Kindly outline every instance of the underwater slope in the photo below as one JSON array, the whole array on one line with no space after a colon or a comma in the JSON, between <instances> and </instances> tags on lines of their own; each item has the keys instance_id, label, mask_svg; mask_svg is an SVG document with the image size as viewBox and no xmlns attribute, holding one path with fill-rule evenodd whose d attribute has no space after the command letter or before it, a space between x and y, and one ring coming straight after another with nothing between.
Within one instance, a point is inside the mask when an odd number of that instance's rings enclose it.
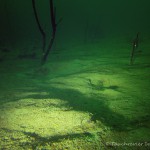
<instances>
[{"instance_id":1,"label":"underwater slope","mask_svg":"<svg viewBox=\"0 0 150 150\"><path fill-rule=\"evenodd\" d=\"M53 149L87 149L91 150L108 149L115 149L111 142L122 143L143 143L142 149L149 147L144 143L149 141L150 126L149 97L150 86L149 71L150 64L149 59L150 55L148 50L149 44L141 45L143 51L141 55L137 57L133 66L129 66L130 54L130 43L126 43L124 39L114 38L108 38L96 43L78 46L72 48L56 50L52 52L46 65L42 67L39 66L39 56L35 59L29 58L19 59L17 54L12 55L11 53L1 62L0 73L1 82L0 87L1 88L0 95L0 146L1 149ZM120 144L119 148L126 149L131 148L128 146L121 146ZM140 148L135 144L132 149Z\"/></svg>"}]
</instances>

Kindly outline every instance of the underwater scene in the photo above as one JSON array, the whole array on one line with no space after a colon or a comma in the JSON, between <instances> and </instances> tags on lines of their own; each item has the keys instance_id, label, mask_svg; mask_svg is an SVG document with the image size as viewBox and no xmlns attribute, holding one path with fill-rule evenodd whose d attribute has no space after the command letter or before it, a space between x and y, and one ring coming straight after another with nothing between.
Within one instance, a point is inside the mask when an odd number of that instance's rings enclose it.
<instances>
[{"instance_id":1,"label":"underwater scene","mask_svg":"<svg viewBox=\"0 0 150 150\"><path fill-rule=\"evenodd\" d=\"M93 0L91 1L81 0L5 0L0 0L0 150L150 150L150 14L150 0L127 0L123 1L119 0Z\"/></svg>"}]
</instances>

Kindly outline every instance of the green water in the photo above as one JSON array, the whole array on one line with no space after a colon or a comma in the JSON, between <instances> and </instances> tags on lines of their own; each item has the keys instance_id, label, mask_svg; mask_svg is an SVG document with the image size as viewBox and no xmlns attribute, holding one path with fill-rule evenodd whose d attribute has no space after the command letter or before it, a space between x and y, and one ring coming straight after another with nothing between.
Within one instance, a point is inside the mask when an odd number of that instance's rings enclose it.
<instances>
[{"instance_id":1,"label":"green water","mask_svg":"<svg viewBox=\"0 0 150 150\"><path fill-rule=\"evenodd\" d=\"M116 1L103 1L94 0L89 2L76 0L76 1L63 0L54 2L56 9L56 23L62 18L56 29L56 36L52 48L44 65L41 65L42 51L42 38L37 25L34 14L31 1L22 2L18 0L12 1L0 0L0 86L0 149L21 150L27 149L50 150L85 150L122 149L126 150L131 149L150 149L150 93L149 95L150 87L150 40L149 1L145 0L141 1L137 0ZM46 48L52 35L52 30L48 0L43 1L37 0L36 6L40 23L46 34ZM134 59L134 63L130 66L130 59L134 41L138 32L139 32L138 46L135 50Z\"/></svg>"}]
</instances>

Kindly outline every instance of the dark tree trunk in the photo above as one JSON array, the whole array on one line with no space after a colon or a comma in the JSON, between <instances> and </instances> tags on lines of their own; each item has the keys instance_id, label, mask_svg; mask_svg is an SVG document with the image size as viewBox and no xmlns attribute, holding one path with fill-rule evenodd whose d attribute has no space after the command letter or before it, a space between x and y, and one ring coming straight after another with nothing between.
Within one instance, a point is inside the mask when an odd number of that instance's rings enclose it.
<instances>
[{"instance_id":1,"label":"dark tree trunk","mask_svg":"<svg viewBox=\"0 0 150 150\"><path fill-rule=\"evenodd\" d=\"M50 12L51 23L52 29L52 33L47 49L46 48L46 35L43 29L42 28L42 27L39 20L35 5L35 0L32 0L32 4L33 8L36 21L40 32L42 36L43 42L43 53L42 57L41 64L44 65L46 61L50 51L52 49L52 45L53 45L56 33L56 28L58 24L63 19L60 19L57 23L56 25L56 12L54 7L53 0L49 0Z\"/></svg>"},{"instance_id":2,"label":"dark tree trunk","mask_svg":"<svg viewBox=\"0 0 150 150\"><path fill-rule=\"evenodd\" d=\"M35 17L39 30L42 36L42 42L43 40L42 44L43 42L42 50L43 48L43 54L45 52L46 42L46 35L40 23L36 9L35 2L35 0L32 0L32 4Z\"/></svg>"},{"instance_id":3,"label":"dark tree trunk","mask_svg":"<svg viewBox=\"0 0 150 150\"><path fill-rule=\"evenodd\" d=\"M56 33L56 26L57 28L56 21L56 15L55 17L56 13L55 15L56 12L54 10L53 0L49 0L50 8L51 23L52 27L52 34L48 47L43 56L42 61L42 65L45 64L46 61L49 53L52 48L52 44L53 45Z\"/></svg>"}]
</instances>

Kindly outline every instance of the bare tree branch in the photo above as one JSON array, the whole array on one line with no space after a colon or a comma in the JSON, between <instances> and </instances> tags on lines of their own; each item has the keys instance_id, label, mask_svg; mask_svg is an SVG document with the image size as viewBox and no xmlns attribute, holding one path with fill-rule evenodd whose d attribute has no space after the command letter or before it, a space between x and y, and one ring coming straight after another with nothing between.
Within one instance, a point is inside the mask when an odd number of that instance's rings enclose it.
<instances>
[{"instance_id":1,"label":"bare tree branch","mask_svg":"<svg viewBox=\"0 0 150 150\"><path fill-rule=\"evenodd\" d=\"M46 35L40 23L36 9L35 2L35 0L32 0L32 4L35 17L39 30L42 36L43 46L42 45L43 53L45 52L46 42Z\"/></svg>"}]
</instances>

